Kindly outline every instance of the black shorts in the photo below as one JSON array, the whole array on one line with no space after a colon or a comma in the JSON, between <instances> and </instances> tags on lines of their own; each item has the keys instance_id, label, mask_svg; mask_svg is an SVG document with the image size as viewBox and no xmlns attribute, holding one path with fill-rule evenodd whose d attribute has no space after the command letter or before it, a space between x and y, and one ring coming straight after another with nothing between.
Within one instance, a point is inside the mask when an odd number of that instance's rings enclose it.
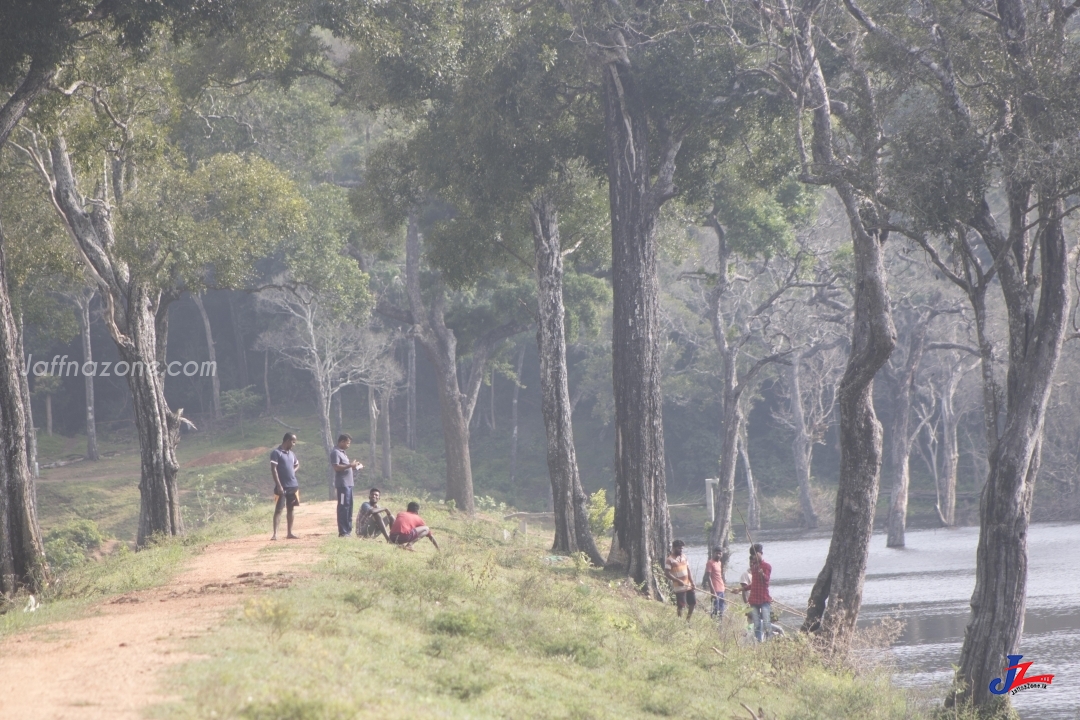
<instances>
[{"instance_id":1,"label":"black shorts","mask_svg":"<svg viewBox=\"0 0 1080 720\"><path fill-rule=\"evenodd\" d=\"M696 594L694 590L687 590L689 591L677 592L675 593L677 606L680 609L687 607L692 608L696 607Z\"/></svg>"},{"instance_id":2,"label":"black shorts","mask_svg":"<svg viewBox=\"0 0 1080 720\"><path fill-rule=\"evenodd\" d=\"M276 504L275 511L279 511L286 507L292 508L300 504L300 499L299 488L295 489L286 489L283 496L275 493Z\"/></svg>"}]
</instances>

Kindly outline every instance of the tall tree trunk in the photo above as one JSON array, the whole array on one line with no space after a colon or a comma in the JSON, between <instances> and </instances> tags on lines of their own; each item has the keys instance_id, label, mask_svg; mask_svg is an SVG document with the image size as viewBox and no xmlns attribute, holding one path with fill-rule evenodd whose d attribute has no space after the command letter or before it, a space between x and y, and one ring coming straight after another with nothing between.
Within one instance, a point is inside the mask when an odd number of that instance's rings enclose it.
<instances>
[{"instance_id":1,"label":"tall tree trunk","mask_svg":"<svg viewBox=\"0 0 1080 720\"><path fill-rule=\"evenodd\" d=\"M95 278L107 307L106 320L122 360L130 365L127 375L140 444L141 464L140 494L141 506L137 544L142 547L154 534L177 535L183 532L178 493L175 449L179 436L179 417L169 409L164 393L164 375L157 371L163 367L168 326L168 308L175 295L151 288L144 280L132 276L126 264L113 255L115 244L111 219L96 208L88 213L76 182L64 137L56 136L50 146L51 168L50 191L61 222L66 225L88 269Z\"/></svg>"},{"instance_id":2,"label":"tall tree trunk","mask_svg":"<svg viewBox=\"0 0 1080 720\"><path fill-rule=\"evenodd\" d=\"M212 405L213 417L216 421L221 419L221 404L219 379L216 372L216 353L210 321L206 311L201 293L192 293L192 297L198 309L203 324L207 346L209 360L215 370L212 376Z\"/></svg>"},{"instance_id":3,"label":"tall tree trunk","mask_svg":"<svg viewBox=\"0 0 1080 720\"><path fill-rule=\"evenodd\" d=\"M674 194L672 178L682 137L672 134L661 122L659 163L652 165L645 100L637 89L620 30L612 31L612 43L620 49L601 67L605 114L604 118L612 241L613 331L613 384L615 411L615 533L618 539L619 562L632 580L654 598L663 598L660 580L653 568L666 554L672 537L666 489L662 405L660 338L662 334L658 314L655 226L661 204Z\"/></svg>"},{"instance_id":4,"label":"tall tree trunk","mask_svg":"<svg viewBox=\"0 0 1080 720\"><path fill-rule=\"evenodd\" d=\"M376 392L373 386L367 385L367 399L369 430L369 461L368 466L373 474L378 465L377 446L377 438L379 418L379 407L377 401Z\"/></svg>"},{"instance_id":5,"label":"tall tree trunk","mask_svg":"<svg viewBox=\"0 0 1080 720\"><path fill-rule=\"evenodd\" d=\"M436 382L440 405L441 424L443 428L446 471L446 500L453 500L458 509L470 513L474 511L468 424L461 407L456 362L456 338L451 330L445 327L444 318L445 297L443 288L439 287L429 315L420 293L420 245L419 224L414 214L410 215L407 228L406 249L406 281L413 320L423 322L424 331L418 338L436 372Z\"/></svg>"},{"instance_id":6,"label":"tall tree trunk","mask_svg":"<svg viewBox=\"0 0 1080 720\"><path fill-rule=\"evenodd\" d=\"M749 460L747 438L746 423L744 419L738 438L738 450L745 474L748 496L748 514L747 519L750 529L757 530L761 529L760 508L758 496L752 473L752 468Z\"/></svg>"},{"instance_id":7,"label":"tall tree trunk","mask_svg":"<svg viewBox=\"0 0 1080 720\"><path fill-rule=\"evenodd\" d=\"M96 429L94 387L94 373L83 373L84 377L87 447L86 458L92 461L97 461L100 457L97 444ZM76 297L77 307L77 316L79 322L84 364L93 362L90 310L93 294L84 292L80 292Z\"/></svg>"},{"instance_id":8,"label":"tall tree trunk","mask_svg":"<svg viewBox=\"0 0 1080 720\"><path fill-rule=\"evenodd\" d=\"M939 490L939 513L944 524L950 527L955 525L956 491L959 457L959 449L957 433L960 417L955 408L955 394L960 381L966 372L961 363L957 362L950 374L941 393L939 404L942 422L943 476Z\"/></svg>"},{"instance_id":9,"label":"tall tree trunk","mask_svg":"<svg viewBox=\"0 0 1080 720\"><path fill-rule=\"evenodd\" d=\"M336 438L331 428L331 417L332 393L330 388L323 384L322 380L313 374L312 381L317 400L317 406L320 422L320 438L324 451L323 457L326 458L328 499L337 500L337 494L335 488L335 474L333 467L329 465L330 454L335 445Z\"/></svg>"},{"instance_id":10,"label":"tall tree trunk","mask_svg":"<svg viewBox=\"0 0 1080 720\"><path fill-rule=\"evenodd\" d=\"M802 513L804 526L808 529L816 529L819 520L812 501L811 477L813 441L810 429L807 425L801 392L801 374L802 354L798 353L793 357L791 371L790 408L795 434L792 446L799 493L800 506Z\"/></svg>"},{"instance_id":11,"label":"tall tree trunk","mask_svg":"<svg viewBox=\"0 0 1080 720\"><path fill-rule=\"evenodd\" d=\"M124 311L125 322L122 335L116 335L118 354L132 366L127 374L140 445L141 467L140 493L141 505L137 544L141 548L156 535L177 535L183 532L177 477L179 466L174 450L179 437L179 420L170 410L164 395L164 375L156 371L158 336L154 312L159 301L154 292L144 284L136 282L131 288L130 299Z\"/></svg>"},{"instance_id":12,"label":"tall tree trunk","mask_svg":"<svg viewBox=\"0 0 1080 720\"><path fill-rule=\"evenodd\" d=\"M420 291L420 240L418 220L412 214L408 221L406 247L406 281L412 315L421 330L417 337L435 371L444 441L446 474L446 500L453 500L457 509L471 514L475 511L469 442L469 419L463 407L457 372L456 338L452 330L445 326L445 290L441 285L435 289L435 297L429 310L424 305Z\"/></svg>"},{"instance_id":13,"label":"tall tree trunk","mask_svg":"<svg viewBox=\"0 0 1080 720\"><path fill-rule=\"evenodd\" d=\"M380 394L379 420L381 436L381 471L382 479L388 483L392 480L392 452L390 432L390 410L391 390L384 388Z\"/></svg>"},{"instance_id":14,"label":"tall tree trunk","mask_svg":"<svg viewBox=\"0 0 1080 720\"><path fill-rule=\"evenodd\" d=\"M331 402L331 416L333 420L333 427L335 435L340 435L343 431L344 426L343 422L342 399L343 393L339 392L334 393Z\"/></svg>"},{"instance_id":15,"label":"tall tree trunk","mask_svg":"<svg viewBox=\"0 0 1080 720\"><path fill-rule=\"evenodd\" d=\"M249 377L249 371L246 354L246 344L244 340L244 330L238 310L234 292L227 293L231 321L233 328L233 336L237 361L238 377L241 388L247 388L251 383Z\"/></svg>"},{"instance_id":16,"label":"tall tree trunk","mask_svg":"<svg viewBox=\"0 0 1080 720\"><path fill-rule=\"evenodd\" d=\"M410 336L407 342L408 355L407 376L407 403L406 426L406 444L410 450L416 450L417 446L416 409L416 337Z\"/></svg>"},{"instance_id":17,"label":"tall tree trunk","mask_svg":"<svg viewBox=\"0 0 1080 720\"><path fill-rule=\"evenodd\" d=\"M270 386L268 377L269 373L269 351L267 348L264 352L264 365L263 380L265 400L265 409L268 414L272 412L272 408Z\"/></svg>"},{"instance_id":18,"label":"tall tree trunk","mask_svg":"<svg viewBox=\"0 0 1080 720\"><path fill-rule=\"evenodd\" d=\"M468 513L474 512L473 486L469 442L469 426L475 409L488 359L499 343L527 328L521 322L511 321L490 329L474 342L467 384L463 393L458 375L456 334L446 325L446 287L439 279L433 284L430 305L425 302L420 286L421 240L416 212L410 212L407 223L406 246L406 288L409 305L408 311L381 303L376 307L378 312L412 328L413 335L423 348L435 372L444 440L447 485L446 498L453 501L457 508Z\"/></svg>"},{"instance_id":19,"label":"tall tree trunk","mask_svg":"<svg viewBox=\"0 0 1080 720\"><path fill-rule=\"evenodd\" d=\"M794 46L790 58L793 76L802 79L798 113L807 108L812 114L812 160L804 158L804 171L818 183L831 185L840 197L851 228L854 260L854 312L851 346L845 371L838 388L839 430L841 461L833 535L825 564L812 589L803 629L818 633L826 645L843 652L849 647L861 604L865 573L880 479L882 443L882 428L875 414L872 399L874 374L887 362L897 339L891 316L881 249L882 235L875 222L866 223L877 211L870 198L862 197L839 169L833 148L831 101L815 45L812 14L820 3L810 2L804 10L789 20ZM875 157L876 147L862 147L868 158Z\"/></svg>"},{"instance_id":20,"label":"tall tree trunk","mask_svg":"<svg viewBox=\"0 0 1080 720\"><path fill-rule=\"evenodd\" d=\"M894 419L890 441L890 466L894 476L888 517L887 546L893 548L904 547L910 476L910 457L912 438L910 434L911 397L915 386L917 371L925 349L925 342L930 313L920 313L911 327L907 355L899 381L898 394L894 401Z\"/></svg>"},{"instance_id":21,"label":"tall tree trunk","mask_svg":"<svg viewBox=\"0 0 1080 720\"><path fill-rule=\"evenodd\" d=\"M22 383L25 378L23 371L24 357L7 287L5 241L0 227L0 593L9 597L22 588L36 593L42 589L48 580L48 570L36 510L36 493L34 481L28 464L25 405ZM0 139L6 139L6 132Z\"/></svg>"},{"instance_id":22,"label":"tall tree trunk","mask_svg":"<svg viewBox=\"0 0 1080 720\"><path fill-rule=\"evenodd\" d=\"M734 375L735 371L733 358L729 357L724 360L724 387L722 394L720 441L720 458L717 491L716 513L710 534L709 547L722 549L722 562L726 564L731 555L730 543L732 539L732 515L734 506L735 482L738 454L738 431L743 419L740 406L738 389L734 386Z\"/></svg>"},{"instance_id":23,"label":"tall tree trunk","mask_svg":"<svg viewBox=\"0 0 1080 720\"><path fill-rule=\"evenodd\" d=\"M1004 423L989 456L990 469L980 502L981 526L976 558L976 585L971 600L972 614L966 630L956 679L963 686L949 695L948 704L967 699L978 706L995 705L999 699L989 693L989 682L1000 675L1007 656L1016 653L1023 630L1028 559L1026 543L1035 482L1040 464L1043 424L1065 329L1069 293L1067 249L1062 222L1064 209L1055 187L1043 192L1048 199L1039 203L1039 227L1035 235L1041 272L1027 279L1021 265L1030 250L1026 220L1030 199L1025 189L1006 183L1012 224L1008 238L998 237L987 244L992 248L1010 247L999 266L999 280L1009 317L1009 364L1006 386ZM975 226L985 238L994 238L996 229L988 208L984 206ZM1040 296L1036 308L1033 289L1036 282Z\"/></svg>"},{"instance_id":24,"label":"tall tree trunk","mask_svg":"<svg viewBox=\"0 0 1080 720\"><path fill-rule=\"evenodd\" d=\"M538 323L537 340L540 365L542 408L547 439L547 461L552 492L555 523L553 551L566 553L585 552L595 565L603 565L603 559L592 536L587 507L588 499L581 485L573 435L566 361L563 291L563 258L558 225L558 214L551 199L544 193L531 203L531 217L538 290Z\"/></svg>"},{"instance_id":25,"label":"tall tree trunk","mask_svg":"<svg viewBox=\"0 0 1080 720\"><path fill-rule=\"evenodd\" d=\"M27 455L27 462L32 477L38 478L40 473L38 460L37 429L35 428L27 368L23 368L23 372L19 376L25 419L25 444ZM19 312L16 324L18 355L21 364L26 356L23 346L23 338L25 334L25 329L23 315Z\"/></svg>"},{"instance_id":26,"label":"tall tree trunk","mask_svg":"<svg viewBox=\"0 0 1080 720\"><path fill-rule=\"evenodd\" d=\"M490 378L489 397L489 426L493 435L496 430L495 405L495 379L496 375L494 371L493 371Z\"/></svg>"},{"instance_id":27,"label":"tall tree trunk","mask_svg":"<svg viewBox=\"0 0 1080 720\"><path fill-rule=\"evenodd\" d=\"M715 230L717 238L717 281L710 298L710 321L714 342L722 361L722 379L720 418L720 456L716 510L709 541L710 548L720 548L722 552L722 561L725 565L730 558L730 542L732 538L732 514L734 503L736 468L738 456L738 437L743 420L740 402L744 386L739 377L737 366L740 349L739 343L728 343L728 334L731 328L725 321L722 304L730 283L729 268L731 253L724 228L713 216L708 224Z\"/></svg>"},{"instance_id":28,"label":"tall tree trunk","mask_svg":"<svg viewBox=\"0 0 1080 720\"><path fill-rule=\"evenodd\" d=\"M518 405L521 383L522 371L525 353L525 348L523 344L519 351L516 366L516 374L514 386L512 392L511 415L512 432L511 436L510 477L511 485L516 485L518 461L519 437L519 422Z\"/></svg>"}]
</instances>

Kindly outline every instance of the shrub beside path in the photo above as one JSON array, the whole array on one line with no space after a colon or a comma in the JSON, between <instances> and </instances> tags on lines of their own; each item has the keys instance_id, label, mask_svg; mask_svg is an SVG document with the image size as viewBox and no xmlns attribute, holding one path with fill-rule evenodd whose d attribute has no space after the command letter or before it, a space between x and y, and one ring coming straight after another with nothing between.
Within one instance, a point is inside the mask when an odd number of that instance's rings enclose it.
<instances>
[{"instance_id":1,"label":"shrub beside path","mask_svg":"<svg viewBox=\"0 0 1080 720\"><path fill-rule=\"evenodd\" d=\"M154 704L176 699L162 692L159 672L168 666L195 657L180 650L183 641L203 635L223 620L226 613L242 605L246 598L265 589L285 587L319 557L318 544L336 530L333 502L303 503L296 511L296 530L300 540L269 542L272 507L267 508L267 529L265 533L211 544L190 560L173 579L159 587L105 599L81 619L39 626L0 641L0 673L6 687L0 693L0 717L22 720L133 720L143 717L143 710Z\"/></svg>"}]
</instances>

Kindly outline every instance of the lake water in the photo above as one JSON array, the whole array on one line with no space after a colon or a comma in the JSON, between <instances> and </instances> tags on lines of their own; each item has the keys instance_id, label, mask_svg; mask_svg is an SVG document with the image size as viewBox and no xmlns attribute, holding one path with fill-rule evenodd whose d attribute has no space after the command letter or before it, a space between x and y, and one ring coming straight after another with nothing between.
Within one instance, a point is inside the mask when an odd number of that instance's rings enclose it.
<instances>
[{"instance_id":1,"label":"lake water","mask_svg":"<svg viewBox=\"0 0 1080 720\"><path fill-rule=\"evenodd\" d=\"M898 669L896 684L935 688L943 692L952 677L952 665L957 663L970 608L969 603L975 582L974 571L978 528L969 528L908 531L906 549L887 549L884 534L874 534L871 545L860 625L892 616L904 622L904 632L892 649ZM1028 674L1052 673L1055 677L1050 688L1025 690L1012 698L1014 706L1025 719L1053 720L1080 717L1080 553L1076 549L1080 534L1080 524L1034 524L1028 533L1029 567L1025 629L1019 652L1034 663ZM828 552L829 536L769 540L762 537L765 558L772 566L771 594L775 600L802 609ZM734 546L733 558L724 575L733 582L747 569L747 542ZM687 549L695 578L700 578L706 560L704 547ZM788 613L789 627L799 620Z\"/></svg>"}]
</instances>

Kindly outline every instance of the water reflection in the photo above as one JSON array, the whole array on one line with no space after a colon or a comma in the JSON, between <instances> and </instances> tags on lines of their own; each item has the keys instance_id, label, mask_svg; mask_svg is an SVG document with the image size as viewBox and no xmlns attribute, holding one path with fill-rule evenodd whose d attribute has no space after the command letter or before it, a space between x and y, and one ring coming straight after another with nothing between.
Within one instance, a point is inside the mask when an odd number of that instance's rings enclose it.
<instances>
[{"instance_id":1,"label":"water reflection","mask_svg":"<svg viewBox=\"0 0 1080 720\"><path fill-rule=\"evenodd\" d=\"M949 683L968 619L970 597L974 587L974 568L978 528L908 531L906 549L886 549L884 535L874 535L871 547L860 624L892 616L905 622L904 630L893 649L899 670L897 684L924 687ZM1080 524L1038 524L1029 529L1029 573L1025 631L1020 652L1035 663L1030 671L1055 674L1051 688L1021 692L1012 699L1023 718L1076 718L1080 712L1080 556L1075 550ZM778 602L802 609L827 553L830 537L822 535L789 539L763 540L765 559L773 565L772 595ZM737 543L725 575L732 583L748 568L747 542ZM706 560L705 548L688 548L693 573L700 578ZM788 612L785 624L797 628L798 619Z\"/></svg>"}]
</instances>

